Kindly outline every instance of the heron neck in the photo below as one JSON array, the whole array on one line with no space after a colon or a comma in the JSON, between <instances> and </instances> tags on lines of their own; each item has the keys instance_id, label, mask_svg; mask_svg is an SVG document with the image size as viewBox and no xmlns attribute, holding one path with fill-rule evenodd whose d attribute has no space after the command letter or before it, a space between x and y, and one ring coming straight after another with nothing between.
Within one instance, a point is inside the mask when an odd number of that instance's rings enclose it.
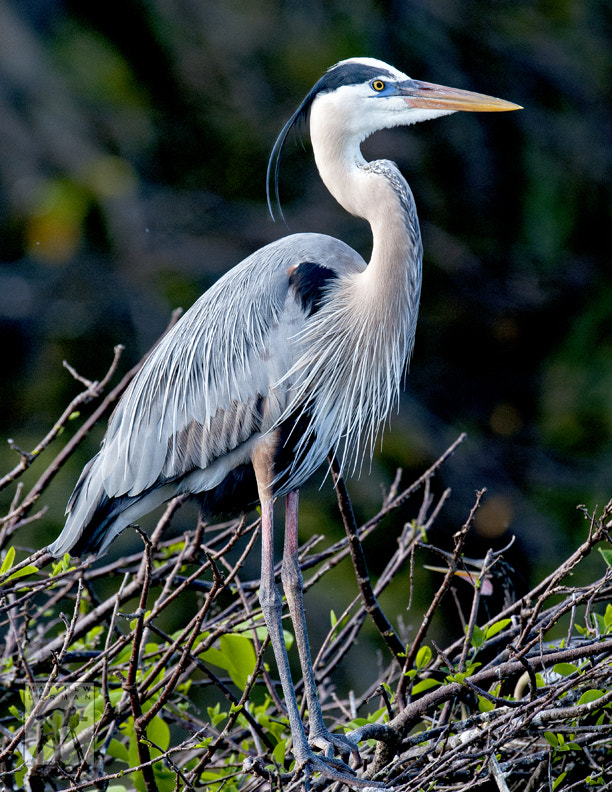
<instances>
[{"instance_id":1,"label":"heron neck","mask_svg":"<svg viewBox=\"0 0 612 792\"><path fill-rule=\"evenodd\" d=\"M361 152L358 140L330 134L329 129L311 122L311 135L316 163L323 182L334 197L349 213L367 220L372 230L373 246L369 266L363 274L363 282L376 283L378 287L370 293L376 294L387 303L398 300L406 304L415 319L420 294L422 247L416 208L410 188L395 165L387 161L366 162Z\"/></svg>"}]
</instances>

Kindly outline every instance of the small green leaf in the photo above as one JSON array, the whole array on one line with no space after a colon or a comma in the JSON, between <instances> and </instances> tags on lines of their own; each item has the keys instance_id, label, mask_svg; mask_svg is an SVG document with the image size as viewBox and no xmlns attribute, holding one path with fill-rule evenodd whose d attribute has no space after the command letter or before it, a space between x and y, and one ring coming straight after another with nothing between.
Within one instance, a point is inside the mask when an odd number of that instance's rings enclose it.
<instances>
[{"instance_id":1,"label":"small green leaf","mask_svg":"<svg viewBox=\"0 0 612 792\"><path fill-rule=\"evenodd\" d=\"M33 565L27 565L16 571L9 576L8 581L20 578L38 572L38 568Z\"/></svg>"},{"instance_id":2,"label":"small green leaf","mask_svg":"<svg viewBox=\"0 0 612 792\"><path fill-rule=\"evenodd\" d=\"M483 644L485 640L485 633L478 625L474 625L472 634L471 643L474 648L480 648Z\"/></svg>"},{"instance_id":3,"label":"small green leaf","mask_svg":"<svg viewBox=\"0 0 612 792\"><path fill-rule=\"evenodd\" d=\"M164 720L159 716L155 716L147 727L147 738L156 746L152 755L158 755L157 751L157 747L163 751L168 749L170 742L170 731L168 726Z\"/></svg>"},{"instance_id":4,"label":"small green leaf","mask_svg":"<svg viewBox=\"0 0 612 792\"><path fill-rule=\"evenodd\" d=\"M487 639L490 638L502 631L509 625L511 624L512 620L509 618L505 619L502 619L494 623L485 629Z\"/></svg>"},{"instance_id":5,"label":"small green leaf","mask_svg":"<svg viewBox=\"0 0 612 792\"><path fill-rule=\"evenodd\" d=\"M0 576L5 574L12 568L15 556L15 548L10 545L6 552L6 554L0 566Z\"/></svg>"},{"instance_id":6,"label":"small green leaf","mask_svg":"<svg viewBox=\"0 0 612 792\"><path fill-rule=\"evenodd\" d=\"M274 759L282 769L286 753L286 740L280 740L275 747L272 754Z\"/></svg>"},{"instance_id":7,"label":"small green leaf","mask_svg":"<svg viewBox=\"0 0 612 792\"><path fill-rule=\"evenodd\" d=\"M228 655L231 659L231 666L228 670L233 682L242 690L246 687L249 678L254 671L256 666L256 655L252 640L243 635L230 634L226 635L222 635L220 639L220 648L222 653Z\"/></svg>"},{"instance_id":8,"label":"small green leaf","mask_svg":"<svg viewBox=\"0 0 612 792\"><path fill-rule=\"evenodd\" d=\"M487 699L482 696L478 696L478 706L481 713L490 711L494 709L494 703Z\"/></svg>"},{"instance_id":9,"label":"small green leaf","mask_svg":"<svg viewBox=\"0 0 612 792\"><path fill-rule=\"evenodd\" d=\"M128 751L127 747L122 743L116 739L112 739L108 747L107 752L110 756L116 759L125 762L127 765L129 761Z\"/></svg>"},{"instance_id":10,"label":"small green leaf","mask_svg":"<svg viewBox=\"0 0 612 792\"><path fill-rule=\"evenodd\" d=\"M63 557L59 561L52 564L52 570L49 576L54 577L64 572L75 568L71 565L71 561L69 553L65 553Z\"/></svg>"},{"instance_id":11,"label":"small green leaf","mask_svg":"<svg viewBox=\"0 0 612 792\"><path fill-rule=\"evenodd\" d=\"M441 682L432 678L427 678L415 684L412 689L412 694L416 695L430 689L441 685Z\"/></svg>"},{"instance_id":12,"label":"small green leaf","mask_svg":"<svg viewBox=\"0 0 612 792\"><path fill-rule=\"evenodd\" d=\"M598 549L605 562L607 566L612 568L612 548L605 548L599 547Z\"/></svg>"},{"instance_id":13,"label":"small green leaf","mask_svg":"<svg viewBox=\"0 0 612 792\"><path fill-rule=\"evenodd\" d=\"M334 628L337 623L337 618L333 609L330 612L330 617L331 627Z\"/></svg>"},{"instance_id":14,"label":"small green leaf","mask_svg":"<svg viewBox=\"0 0 612 792\"><path fill-rule=\"evenodd\" d=\"M429 646L422 646L418 651L415 660L415 664L418 670L423 669L428 666L432 659L432 652Z\"/></svg>"},{"instance_id":15,"label":"small green leaf","mask_svg":"<svg viewBox=\"0 0 612 792\"><path fill-rule=\"evenodd\" d=\"M578 706L579 705L590 703L595 701L602 697L604 694L602 690L594 689L589 689L583 693L578 702Z\"/></svg>"},{"instance_id":16,"label":"small green leaf","mask_svg":"<svg viewBox=\"0 0 612 792\"><path fill-rule=\"evenodd\" d=\"M563 781L567 774L566 772L562 772L553 782L552 787L553 792L562 781Z\"/></svg>"},{"instance_id":17,"label":"small green leaf","mask_svg":"<svg viewBox=\"0 0 612 792\"><path fill-rule=\"evenodd\" d=\"M578 667L571 663L558 663L553 667L553 671L561 676L569 676L577 671L578 671Z\"/></svg>"},{"instance_id":18,"label":"small green leaf","mask_svg":"<svg viewBox=\"0 0 612 792\"><path fill-rule=\"evenodd\" d=\"M546 740L553 748L557 748L559 745L559 741L557 737L554 733L547 731L543 735Z\"/></svg>"},{"instance_id":19,"label":"small green leaf","mask_svg":"<svg viewBox=\"0 0 612 792\"><path fill-rule=\"evenodd\" d=\"M208 715L213 726L217 727L216 726L227 717L227 713L220 710L220 705L218 701L214 707L208 707L207 710Z\"/></svg>"}]
</instances>

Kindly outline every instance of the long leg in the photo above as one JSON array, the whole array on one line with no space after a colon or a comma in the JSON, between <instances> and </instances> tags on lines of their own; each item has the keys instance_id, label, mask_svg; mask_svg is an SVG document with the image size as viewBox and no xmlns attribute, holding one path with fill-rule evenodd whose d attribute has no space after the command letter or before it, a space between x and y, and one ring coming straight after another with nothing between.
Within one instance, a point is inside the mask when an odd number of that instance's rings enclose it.
<instances>
[{"instance_id":1,"label":"long leg","mask_svg":"<svg viewBox=\"0 0 612 792\"><path fill-rule=\"evenodd\" d=\"M293 742L293 751L296 762L296 771L319 772L325 777L333 781L343 782L351 786L372 788L382 786L366 779L355 778L351 769L344 762L327 755L325 759L314 754L309 745L300 715L291 675L282 627L282 601L274 577L273 516L273 501L269 498L261 501L262 519L262 556L260 594L260 602L276 660L288 714ZM336 742L330 734L327 743ZM318 706L319 717L322 725L320 706ZM297 628L296 635L300 635Z\"/></svg>"},{"instance_id":2,"label":"long leg","mask_svg":"<svg viewBox=\"0 0 612 792\"><path fill-rule=\"evenodd\" d=\"M262 545L261 577L259 598L275 657L288 714L294 746L295 758L306 756L309 750L304 727L302 723L296 698L282 629L282 600L274 579L273 507L273 501L269 499L261 503Z\"/></svg>"},{"instance_id":3,"label":"long leg","mask_svg":"<svg viewBox=\"0 0 612 792\"><path fill-rule=\"evenodd\" d=\"M303 580L299 564L298 551L298 491L288 493L286 500L286 516L282 573L282 580L296 637L304 683L310 723L309 744L323 750L328 758L332 756L335 747L343 758L348 758L349 751L356 762L360 762L357 746L344 737L330 734L324 723L312 663L303 602Z\"/></svg>"},{"instance_id":4,"label":"long leg","mask_svg":"<svg viewBox=\"0 0 612 792\"><path fill-rule=\"evenodd\" d=\"M314 754L309 745L300 715L291 675L282 627L282 600L275 582L274 568L273 515L273 501L272 492L273 468L271 463L273 444L273 437L268 444L262 443L254 452L252 461L256 476L261 506L262 555L260 587L260 602L276 660L290 725L293 742L293 751L296 762L296 771L318 772L330 780L342 782L355 787L366 788L381 787L378 783L354 777L353 771L344 762L329 756L323 758ZM310 674L318 709L318 717L322 726L322 717L314 683L314 676L310 662ZM291 535L289 542L291 551L295 543L295 560L297 565L297 516L295 522L295 541ZM305 621L302 617L301 627L296 627L296 636L305 635ZM297 513L297 493L295 493L295 508Z\"/></svg>"}]
</instances>

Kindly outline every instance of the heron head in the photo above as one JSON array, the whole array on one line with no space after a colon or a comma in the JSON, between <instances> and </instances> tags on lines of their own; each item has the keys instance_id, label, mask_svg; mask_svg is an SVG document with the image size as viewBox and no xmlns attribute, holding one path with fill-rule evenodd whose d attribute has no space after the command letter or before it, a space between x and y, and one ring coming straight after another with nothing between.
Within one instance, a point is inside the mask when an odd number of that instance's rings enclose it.
<instances>
[{"instance_id":1,"label":"heron head","mask_svg":"<svg viewBox=\"0 0 612 792\"><path fill-rule=\"evenodd\" d=\"M270 191L271 176L274 172L275 193L278 201L278 177L281 154L290 130L304 121L311 113L311 129L322 130L328 139L334 138L348 147L355 147L368 136L381 129L411 124L460 111L504 111L520 109L519 105L486 95L415 80L384 62L371 58L360 57L341 61L330 68L315 84L283 128L273 148L268 167L268 204L272 214Z\"/></svg>"},{"instance_id":2,"label":"heron head","mask_svg":"<svg viewBox=\"0 0 612 792\"><path fill-rule=\"evenodd\" d=\"M377 130L402 125L408 125L459 111L505 111L519 109L518 105L490 96L412 79L405 74L381 61L369 58L353 58L336 64L316 84L305 101L310 97L309 107L319 123L322 116L326 117L328 123L336 124L345 136L355 136L361 141Z\"/></svg>"}]
</instances>

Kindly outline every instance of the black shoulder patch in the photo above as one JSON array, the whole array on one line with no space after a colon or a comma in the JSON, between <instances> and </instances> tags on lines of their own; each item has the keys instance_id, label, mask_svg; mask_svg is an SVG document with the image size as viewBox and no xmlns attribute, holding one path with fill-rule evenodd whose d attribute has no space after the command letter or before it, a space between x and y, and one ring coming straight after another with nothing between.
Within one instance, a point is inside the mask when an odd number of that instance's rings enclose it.
<instances>
[{"instance_id":1,"label":"black shoulder patch","mask_svg":"<svg viewBox=\"0 0 612 792\"><path fill-rule=\"evenodd\" d=\"M325 288L331 280L337 278L337 274L331 269L312 262L302 262L292 270L289 276L289 285L294 290L296 297L305 313L312 315L321 307L325 294Z\"/></svg>"}]
</instances>

